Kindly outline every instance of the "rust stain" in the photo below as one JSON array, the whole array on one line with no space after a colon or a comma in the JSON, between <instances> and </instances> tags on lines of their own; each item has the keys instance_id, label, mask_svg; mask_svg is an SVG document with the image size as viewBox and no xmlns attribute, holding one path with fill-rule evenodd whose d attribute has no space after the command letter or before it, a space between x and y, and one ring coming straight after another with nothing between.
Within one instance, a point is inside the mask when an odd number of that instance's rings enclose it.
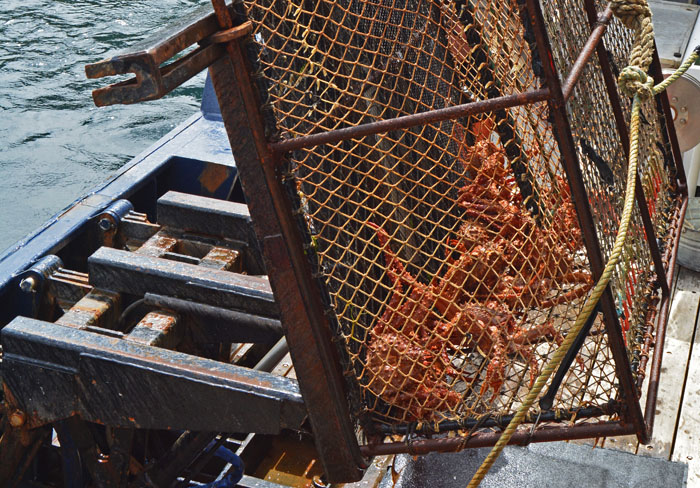
<instances>
[{"instance_id":1,"label":"rust stain","mask_svg":"<svg viewBox=\"0 0 700 488\"><path fill-rule=\"evenodd\" d=\"M201 266L228 271L235 267L235 271L239 271L241 267L240 254L238 251L219 247L214 247L201 259L200 264Z\"/></svg>"},{"instance_id":2,"label":"rust stain","mask_svg":"<svg viewBox=\"0 0 700 488\"><path fill-rule=\"evenodd\" d=\"M140 321L140 325L159 331L166 331L174 326L177 321L177 316L173 314L165 312L150 312Z\"/></svg>"},{"instance_id":3,"label":"rust stain","mask_svg":"<svg viewBox=\"0 0 700 488\"><path fill-rule=\"evenodd\" d=\"M228 177L228 169L224 166L213 164L209 164L200 175L198 179L202 187L210 193L214 193Z\"/></svg>"}]
</instances>

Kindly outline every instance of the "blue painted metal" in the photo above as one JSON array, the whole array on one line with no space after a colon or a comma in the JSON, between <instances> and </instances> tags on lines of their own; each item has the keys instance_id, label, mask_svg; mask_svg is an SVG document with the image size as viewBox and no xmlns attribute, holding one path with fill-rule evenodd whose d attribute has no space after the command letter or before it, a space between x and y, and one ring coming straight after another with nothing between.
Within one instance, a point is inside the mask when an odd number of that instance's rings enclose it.
<instances>
[{"instance_id":1,"label":"blue painted metal","mask_svg":"<svg viewBox=\"0 0 700 488\"><path fill-rule=\"evenodd\" d=\"M49 254L36 261L32 266L21 272L18 276L19 287L17 287L19 291L18 295L14 301L12 309L15 315L39 317L39 311L44 297L42 292L46 281L50 275L63 265L61 259L57 256Z\"/></svg>"},{"instance_id":2,"label":"blue painted metal","mask_svg":"<svg viewBox=\"0 0 700 488\"><path fill-rule=\"evenodd\" d=\"M100 214L100 220L98 224L103 231L109 230L120 222L130 211L134 210L133 205L127 200L121 199L109 206L105 211Z\"/></svg>"},{"instance_id":3,"label":"blue painted metal","mask_svg":"<svg viewBox=\"0 0 700 488\"><path fill-rule=\"evenodd\" d=\"M219 446L214 453L215 456L225 461L229 466L229 468L226 475L222 478L204 485L190 485L193 486L199 486L202 488L235 488L244 475L245 468L243 460L237 455L228 449L222 446ZM212 441L206 450L213 448L216 441Z\"/></svg>"},{"instance_id":4,"label":"blue painted metal","mask_svg":"<svg viewBox=\"0 0 700 488\"><path fill-rule=\"evenodd\" d=\"M213 85L211 78L207 76L203 93L201 108L204 118L211 121L217 121L221 122L223 121L220 108Z\"/></svg>"},{"instance_id":5,"label":"blue painted metal","mask_svg":"<svg viewBox=\"0 0 700 488\"><path fill-rule=\"evenodd\" d=\"M40 228L0 254L0 328L9 322L18 312L15 306L21 298L19 283L23 272L46 255L53 254L63 257L61 251L71 242L80 238L87 232L90 225L97 225L96 218L119 199L129 199L140 212L148 213L151 218L155 217L156 199L169 190L173 190L225 199L231 197L237 182L237 172L223 124L216 116L217 107L211 84L207 83L202 104L207 116L201 113L195 114L125 165L109 180L95 188L50 219Z\"/></svg>"}]
</instances>

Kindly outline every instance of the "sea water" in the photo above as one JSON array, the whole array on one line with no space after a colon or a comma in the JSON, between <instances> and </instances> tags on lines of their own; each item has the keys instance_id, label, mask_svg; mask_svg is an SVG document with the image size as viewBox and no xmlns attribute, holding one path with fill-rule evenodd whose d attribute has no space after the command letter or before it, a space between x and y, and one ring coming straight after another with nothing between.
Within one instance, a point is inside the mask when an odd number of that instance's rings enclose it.
<instances>
[{"instance_id":1,"label":"sea water","mask_svg":"<svg viewBox=\"0 0 700 488\"><path fill-rule=\"evenodd\" d=\"M110 176L122 165L197 110L204 82L204 75L199 75L163 99L134 105L96 108L90 92L115 80L87 80L83 65L95 62L132 45L208 1L202 0L0 0L0 250L7 248L97 184Z\"/></svg>"}]
</instances>

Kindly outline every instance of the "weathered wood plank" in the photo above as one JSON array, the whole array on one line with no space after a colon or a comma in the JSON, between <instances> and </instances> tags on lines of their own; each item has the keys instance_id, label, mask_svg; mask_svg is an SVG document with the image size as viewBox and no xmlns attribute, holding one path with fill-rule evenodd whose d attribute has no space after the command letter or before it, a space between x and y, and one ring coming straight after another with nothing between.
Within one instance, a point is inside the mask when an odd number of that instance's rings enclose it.
<instances>
[{"instance_id":1,"label":"weathered wood plank","mask_svg":"<svg viewBox=\"0 0 700 488\"><path fill-rule=\"evenodd\" d=\"M697 329L697 321L695 327L689 362L676 433L673 445L671 460L683 462L688 464L688 487L700 487L700 417L698 413L700 406L700 336Z\"/></svg>"},{"instance_id":2,"label":"weathered wood plank","mask_svg":"<svg viewBox=\"0 0 700 488\"><path fill-rule=\"evenodd\" d=\"M700 298L700 274L680 267L670 312L664 349L664 355L659 383L654 430L651 442L648 446L639 446L638 454L670 459L672 447L681 406L681 400L688 364Z\"/></svg>"},{"instance_id":3,"label":"weathered wood plank","mask_svg":"<svg viewBox=\"0 0 700 488\"><path fill-rule=\"evenodd\" d=\"M288 352L279 362L271 372L272 374L280 376L288 377L289 372L293 369L292 363L291 356Z\"/></svg>"},{"instance_id":4,"label":"weathered wood plank","mask_svg":"<svg viewBox=\"0 0 700 488\"><path fill-rule=\"evenodd\" d=\"M679 267L678 269L676 281L675 286L675 291L683 290L688 291L700 291L700 273L683 267Z\"/></svg>"}]
</instances>

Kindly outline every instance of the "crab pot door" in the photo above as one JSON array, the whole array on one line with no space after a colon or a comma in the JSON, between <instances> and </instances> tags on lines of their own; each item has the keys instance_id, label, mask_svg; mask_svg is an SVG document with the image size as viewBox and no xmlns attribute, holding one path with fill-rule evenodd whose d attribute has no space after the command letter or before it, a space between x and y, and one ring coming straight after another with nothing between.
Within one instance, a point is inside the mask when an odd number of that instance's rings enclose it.
<instances>
[{"instance_id":1,"label":"crab pot door","mask_svg":"<svg viewBox=\"0 0 700 488\"><path fill-rule=\"evenodd\" d=\"M268 268L288 332L308 325L290 322L284 311L295 305L282 276L293 272L314 316L322 317L332 355L342 377L341 420L355 429L363 455L408 450L415 452L490 444L520 405L536 377L569 330L611 250L623 205L630 101L618 93L615 80L630 51L633 34L593 1L536 1L344 0L329 1L263 0L242 2L238 8L255 26L245 51L274 170L266 173L270 192L257 192L247 164L239 166L254 220L270 219L256 208L273 208L280 220L294 225L279 226L290 254L303 257L302 264ZM551 404L533 410L519 438L542 440L646 432L639 393L650 370L654 336L663 330L669 288L656 286L670 280L683 199L661 101L645 102L639 187L631 229L622 260L581 345L559 382L546 392ZM290 340L291 351L304 395L316 395L309 360L321 347ZM391 434L408 434L412 442L388 444ZM320 425L319 415L310 409L311 425Z\"/></svg>"}]
</instances>

